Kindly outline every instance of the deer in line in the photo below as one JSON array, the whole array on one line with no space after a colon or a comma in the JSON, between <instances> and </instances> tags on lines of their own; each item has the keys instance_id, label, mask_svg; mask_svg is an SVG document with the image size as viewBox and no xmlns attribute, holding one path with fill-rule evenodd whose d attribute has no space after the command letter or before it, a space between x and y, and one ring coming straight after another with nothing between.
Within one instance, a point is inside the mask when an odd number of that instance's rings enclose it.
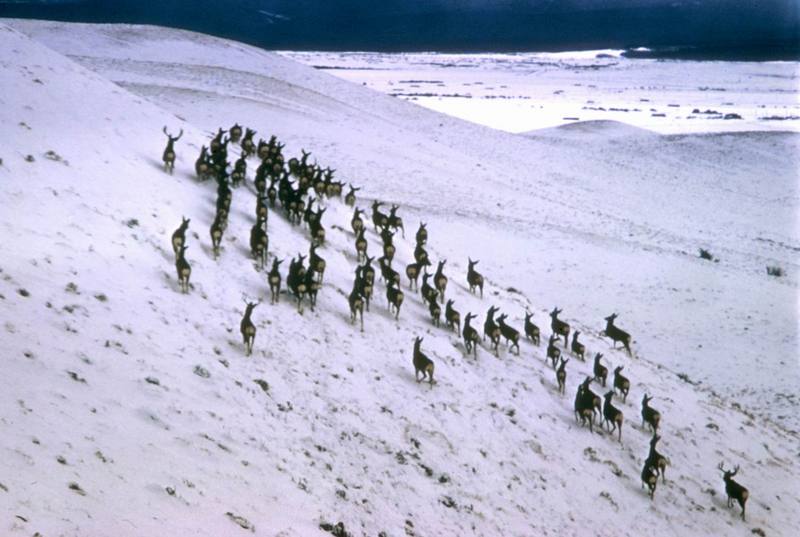
<instances>
[{"instance_id":1,"label":"deer in line","mask_svg":"<svg viewBox=\"0 0 800 537\"><path fill-rule=\"evenodd\" d=\"M244 343L246 357L251 355L256 333L256 328L251 319L252 313L255 307L261 303L260 301L253 303L245 300L246 306L245 312L240 324L240 330Z\"/></svg>"},{"instance_id":2,"label":"deer in line","mask_svg":"<svg viewBox=\"0 0 800 537\"><path fill-rule=\"evenodd\" d=\"M176 256L180 249L185 243L185 234L191 220L184 217L182 217L182 223L175 231L172 235L171 240L173 249Z\"/></svg>"},{"instance_id":3,"label":"deer in line","mask_svg":"<svg viewBox=\"0 0 800 537\"><path fill-rule=\"evenodd\" d=\"M173 173L176 155L174 147L175 142L179 140L183 134L183 130L181 128L179 135L174 137L167 132L167 128L165 125L162 132L168 137L168 141L162 156L165 171L171 174Z\"/></svg>"},{"instance_id":4,"label":"deer in line","mask_svg":"<svg viewBox=\"0 0 800 537\"><path fill-rule=\"evenodd\" d=\"M360 289L359 281L357 279L354 283L353 289L348 297L348 302L350 310L351 320L351 324L355 323L357 317L360 316L360 331L364 332L364 321L363 319L365 298Z\"/></svg>"},{"instance_id":5,"label":"deer in line","mask_svg":"<svg viewBox=\"0 0 800 537\"><path fill-rule=\"evenodd\" d=\"M270 272L268 274L268 282L271 294L271 304L279 303L279 297L281 285L281 276L279 270L279 265L284 261L274 258Z\"/></svg>"},{"instance_id":6,"label":"deer in line","mask_svg":"<svg viewBox=\"0 0 800 537\"><path fill-rule=\"evenodd\" d=\"M572 351L581 361L585 361L585 347L582 343L578 342L578 338L581 332L576 330L573 335L571 346Z\"/></svg>"},{"instance_id":7,"label":"deer in line","mask_svg":"<svg viewBox=\"0 0 800 537\"><path fill-rule=\"evenodd\" d=\"M648 456L646 462L655 468L657 474L660 473L662 478L663 483L666 483L665 476L665 468L670 462L668 458L657 451L655 446L661 437L654 433L650 441L650 447Z\"/></svg>"},{"instance_id":8,"label":"deer in line","mask_svg":"<svg viewBox=\"0 0 800 537\"><path fill-rule=\"evenodd\" d=\"M442 302L444 302L445 295L448 279L443 273L443 268L447 260L443 260L438 262L436 272L434 276L434 284L438 292Z\"/></svg>"},{"instance_id":9,"label":"deer in line","mask_svg":"<svg viewBox=\"0 0 800 537\"><path fill-rule=\"evenodd\" d=\"M546 360L550 359L552 363L552 367L555 369L558 361L561 357L561 353L560 349L556 346L557 340L556 335L551 335L549 339L546 354Z\"/></svg>"},{"instance_id":10,"label":"deer in line","mask_svg":"<svg viewBox=\"0 0 800 537\"><path fill-rule=\"evenodd\" d=\"M597 353L594 359L594 364L593 369L594 379L602 383L602 386L605 387L607 379L608 371L607 367L603 366L600 362L603 355L601 353Z\"/></svg>"},{"instance_id":11,"label":"deer in line","mask_svg":"<svg viewBox=\"0 0 800 537\"><path fill-rule=\"evenodd\" d=\"M259 219L251 229L250 240L251 253L253 257L258 263L259 268L263 270L265 266L267 258L269 239L266 230L266 220Z\"/></svg>"},{"instance_id":12,"label":"deer in line","mask_svg":"<svg viewBox=\"0 0 800 537\"><path fill-rule=\"evenodd\" d=\"M644 394L642 402L642 408L641 412L642 420L642 427L643 429L646 422L653 433L657 432L660 422L660 412L649 406L649 402L653 399L646 394Z\"/></svg>"},{"instance_id":13,"label":"deer in line","mask_svg":"<svg viewBox=\"0 0 800 537\"><path fill-rule=\"evenodd\" d=\"M434 384L433 373L434 375L434 364L420 349L423 338L416 337L415 339L413 353L413 365L415 369L415 379L419 382L427 377L431 386ZM422 372L422 378L418 377Z\"/></svg>"},{"instance_id":14,"label":"deer in line","mask_svg":"<svg viewBox=\"0 0 800 537\"><path fill-rule=\"evenodd\" d=\"M524 329L527 338L531 340L535 345L539 346L540 342L540 331L538 326L531 321L533 314L526 312L525 316Z\"/></svg>"},{"instance_id":15,"label":"deer in line","mask_svg":"<svg viewBox=\"0 0 800 537\"><path fill-rule=\"evenodd\" d=\"M421 270L423 270L425 266L429 266L431 263L411 263L406 266L406 274L409 280L409 291L415 288L419 289L418 280Z\"/></svg>"},{"instance_id":16,"label":"deer in line","mask_svg":"<svg viewBox=\"0 0 800 537\"><path fill-rule=\"evenodd\" d=\"M420 222L419 227L416 233L415 237L416 245L419 246L424 245L427 241L428 236L426 226L427 224Z\"/></svg>"},{"instance_id":17,"label":"deer in line","mask_svg":"<svg viewBox=\"0 0 800 537\"><path fill-rule=\"evenodd\" d=\"M748 489L732 479L739 472L739 466L737 465L733 471L724 470L724 463L721 462L718 466L718 469L723 472L723 477L727 498L727 505L730 509L733 505L734 500L738 502L742 510L741 517L744 522L745 520L745 508L749 493Z\"/></svg>"},{"instance_id":18,"label":"deer in line","mask_svg":"<svg viewBox=\"0 0 800 537\"><path fill-rule=\"evenodd\" d=\"M386 293L390 315L393 308L395 311L395 319L399 321L399 316L400 308L403 302L404 296L397 283L391 280L387 285Z\"/></svg>"},{"instance_id":19,"label":"deer in line","mask_svg":"<svg viewBox=\"0 0 800 537\"><path fill-rule=\"evenodd\" d=\"M461 330L460 321L460 313L453 308L454 301L451 299L446 302L445 316L446 324L451 330L455 330L457 335Z\"/></svg>"},{"instance_id":20,"label":"deer in line","mask_svg":"<svg viewBox=\"0 0 800 537\"><path fill-rule=\"evenodd\" d=\"M551 328L554 334L564 337L564 347L567 347L568 343L570 328L569 324L563 321L558 319L558 315L563 311L556 307L550 314L551 320Z\"/></svg>"},{"instance_id":21,"label":"deer in line","mask_svg":"<svg viewBox=\"0 0 800 537\"><path fill-rule=\"evenodd\" d=\"M565 367L569 359L565 359L561 358L559 367L556 371L556 377L558 388L559 394L560 392L563 396L565 393L566 371Z\"/></svg>"},{"instance_id":22,"label":"deer in line","mask_svg":"<svg viewBox=\"0 0 800 537\"><path fill-rule=\"evenodd\" d=\"M606 322L606 329L599 334L602 336L611 338L615 349L617 342L621 342L626 350L629 356L631 355L631 351L630 347L631 337L628 333L615 326L614 321L618 316L615 312L613 314L605 318Z\"/></svg>"},{"instance_id":23,"label":"deer in line","mask_svg":"<svg viewBox=\"0 0 800 537\"><path fill-rule=\"evenodd\" d=\"M399 229L401 230L403 239L405 237L404 232L404 227L402 218L396 215L396 211L400 208L396 205L392 205L388 217L388 226L392 228L396 231Z\"/></svg>"},{"instance_id":24,"label":"deer in line","mask_svg":"<svg viewBox=\"0 0 800 537\"><path fill-rule=\"evenodd\" d=\"M470 292L474 294L476 288L480 288L480 293L481 299L483 296L483 290L484 280L483 276L473 268L480 262L478 260L474 261L468 258L468 265L467 280L469 287Z\"/></svg>"},{"instance_id":25,"label":"deer in line","mask_svg":"<svg viewBox=\"0 0 800 537\"><path fill-rule=\"evenodd\" d=\"M471 320L477 316L471 312L466 315L462 335L465 345L467 355L471 352L473 352L474 357L477 358L477 346L480 339L478 332L475 328L471 326Z\"/></svg>"},{"instance_id":26,"label":"deer in line","mask_svg":"<svg viewBox=\"0 0 800 537\"><path fill-rule=\"evenodd\" d=\"M629 379L623 376L621 372L624 366L619 366L614 369L614 377L613 381L614 385L614 391L619 390L623 397L623 403L625 403L630 387L630 383Z\"/></svg>"},{"instance_id":27,"label":"deer in line","mask_svg":"<svg viewBox=\"0 0 800 537\"><path fill-rule=\"evenodd\" d=\"M324 276L324 272L326 267L326 261L315 252L318 246L314 244L310 244L309 253L309 265L310 269L314 271L317 275L319 284L322 284Z\"/></svg>"},{"instance_id":28,"label":"deer in line","mask_svg":"<svg viewBox=\"0 0 800 537\"><path fill-rule=\"evenodd\" d=\"M386 226L388 222L388 216L380 211L380 206L384 204L376 200L372 204L372 219L376 234L379 228L382 228Z\"/></svg>"},{"instance_id":29,"label":"deer in line","mask_svg":"<svg viewBox=\"0 0 800 537\"><path fill-rule=\"evenodd\" d=\"M647 486L648 490L648 494L651 500L655 499L654 498L654 494L657 486L657 474L656 469L652 465L645 461L641 475L642 487Z\"/></svg>"},{"instance_id":30,"label":"deer in line","mask_svg":"<svg viewBox=\"0 0 800 537\"><path fill-rule=\"evenodd\" d=\"M356 192L360 190L360 187L355 187L354 188L352 184L348 184L350 189L345 196L345 203L347 206L354 207L356 200Z\"/></svg>"},{"instance_id":31,"label":"deer in line","mask_svg":"<svg viewBox=\"0 0 800 537\"><path fill-rule=\"evenodd\" d=\"M611 403L614 393L613 391L608 391L604 396L603 414L604 422L609 427L609 431L613 433L615 429L619 429L619 441L621 444L621 430L623 422L623 413Z\"/></svg>"},{"instance_id":32,"label":"deer in line","mask_svg":"<svg viewBox=\"0 0 800 537\"><path fill-rule=\"evenodd\" d=\"M185 257L185 252L188 248L188 246L182 245L178 253L176 260L176 269L179 285L182 293L189 293L189 284L191 272L191 267Z\"/></svg>"},{"instance_id":33,"label":"deer in line","mask_svg":"<svg viewBox=\"0 0 800 537\"><path fill-rule=\"evenodd\" d=\"M498 326L502 337L506 340L506 344L509 345L509 350L510 352L515 346L517 350L516 353L518 357L520 353L519 342L519 332L515 329L505 323L507 315L503 314L498 317Z\"/></svg>"}]
</instances>

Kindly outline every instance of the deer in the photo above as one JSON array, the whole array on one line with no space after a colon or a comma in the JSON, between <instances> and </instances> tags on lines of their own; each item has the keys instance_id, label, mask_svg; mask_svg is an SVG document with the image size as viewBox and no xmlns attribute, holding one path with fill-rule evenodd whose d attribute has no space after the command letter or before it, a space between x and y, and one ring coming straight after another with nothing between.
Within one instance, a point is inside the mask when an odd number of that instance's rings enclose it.
<instances>
[{"instance_id":1,"label":"deer","mask_svg":"<svg viewBox=\"0 0 800 537\"><path fill-rule=\"evenodd\" d=\"M437 327L440 327L441 308L438 302L434 299L429 301L428 302L429 311L431 316L433 325Z\"/></svg>"},{"instance_id":2,"label":"deer","mask_svg":"<svg viewBox=\"0 0 800 537\"><path fill-rule=\"evenodd\" d=\"M243 132L242 126L237 123L228 130L231 140L235 143L239 143Z\"/></svg>"},{"instance_id":3,"label":"deer","mask_svg":"<svg viewBox=\"0 0 800 537\"><path fill-rule=\"evenodd\" d=\"M603 355L601 353L597 353L594 359L594 364L593 369L594 379L601 382L603 387L605 387L607 379L608 371L607 367L603 366L600 362Z\"/></svg>"},{"instance_id":4,"label":"deer","mask_svg":"<svg viewBox=\"0 0 800 537\"><path fill-rule=\"evenodd\" d=\"M211 165L210 159L207 148L204 144L201 148L201 152L198 158L195 162L195 169L197 178L202 181L208 179L210 175L210 171Z\"/></svg>"},{"instance_id":5,"label":"deer","mask_svg":"<svg viewBox=\"0 0 800 537\"><path fill-rule=\"evenodd\" d=\"M616 347L616 343L621 341L629 356L631 355L631 351L630 347L631 337L628 333L615 326L613 321L619 316L615 313L611 313L613 314L605 318L606 322L606 329L599 334L603 337L608 337L612 340L614 349Z\"/></svg>"},{"instance_id":6,"label":"deer","mask_svg":"<svg viewBox=\"0 0 800 537\"><path fill-rule=\"evenodd\" d=\"M588 421L590 432L593 432L594 396L588 386L591 381L591 377L587 377L583 383L578 386L574 403L574 410L576 421L580 418L581 424L584 427Z\"/></svg>"},{"instance_id":7,"label":"deer","mask_svg":"<svg viewBox=\"0 0 800 537\"><path fill-rule=\"evenodd\" d=\"M604 422L609 428L610 433L613 433L617 428L619 431L619 441L621 444L621 432L623 421L623 413L611 403L614 394L613 390L607 392L604 396L603 414Z\"/></svg>"},{"instance_id":8,"label":"deer","mask_svg":"<svg viewBox=\"0 0 800 537\"><path fill-rule=\"evenodd\" d=\"M415 248L414 253L414 258L417 263L421 263L423 264L430 265L429 258L427 252L422 245L418 244Z\"/></svg>"},{"instance_id":9,"label":"deer","mask_svg":"<svg viewBox=\"0 0 800 537\"><path fill-rule=\"evenodd\" d=\"M409 280L409 290L411 290L415 287L419 290L418 281L419 276L421 270L426 266L430 266L430 263L426 261L425 263L411 263L406 266L406 274Z\"/></svg>"},{"instance_id":10,"label":"deer","mask_svg":"<svg viewBox=\"0 0 800 537\"><path fill-rule=\"evenodd\" d=\"M420 222L418 229L415 236L416 244L419 246L424 245L427 241L428 236L427 232L426 223Z\"/></svg>"},{"instance_id":11,"label":"deer","mask_svg":"<svg viewBox=\"0 0 800 537\"><path fill-rule=\"evenodd\" d=\"M724 469L724 463L722 462L718 465L718 469L723 472L723 477L727 498L727 505L730 509L733 505L734 500L738 502L742 510L741 517L743 521L746 521L745 514L745 507L749 494L749 490L732 479L739 472L739 468L738 464L732 472Z\"/></svg>"},{"instance_id":12,"label":"deer","mask_svg":"<svg viewBox=\"0 0 800 537\"><path fill-rule=\"evenodd\" d=\"M164 170L172 175L174 168L174 163L176 156L174 148L175 142L179 140L183 134L183 130L181 128L179 135L175 137L169 134L165 125L162 132L167 136L168 140L166 147L163 153L162 158L164 165Z\"/></svg>"},{"instance_id":13,"label":"deer","mask_svg":"<svg viewBox=\"0 0 800 537\"><path fill-rule=\"evenodd\" d=\"M576 330L573 335L571 346L572 351L581 361L585 361L585 347L582 343L578 342L578 338L581 332Z\"/></svg>"},{"instance_id":14,"label":"deer","mask_svg":"<svg viewBox=\"0 0 800 537\"><path fill-rule=\"evenodd\" d=\"M451 330L455 330L457 335L461 330L460 321L460 313L453 308L454 301L451 299L449 299L446 304L445 315L446 324Z\"/></svg>"},{"instance_id":15,"label":"deer","mask_svg":"<svg viewBox=\"0 0 800 537\"><path fill-rule=\"evenodd\" d=\"M550 314L551 320L551 328L554 334L564 337L564 346L566 349L568 342L570 328L569 324L565 322L558 319L558 315L563 311L556 307Z\"/></svg>"},{"instance_id":16,"label":"deer","mask_svg":"<svg viewBox=\"0 0 800 537\"><path fill-rule=\"evenodd\" d=\"M448 281L447 277L443 273L443 268L447 260L447 259L437 262L437 269L434 276L434 284L438 292L442 302L444 302L445 294L446 289Z\"/></svg>"},{"instance_id":17,"label":"deer","mask_svg":"<svg viewBox=\"0 0 800 537\"><path fill-rule=\"evenodd\" d=\"M185 234L191 220L184 217L182 217L182 222L181 224L172 235L171 240L173 249L176 256L180 249L185 243Z\"/></svg>"},{"instance_id":18,"label":"deer","mask_svg":"<svg viewBox=\"0 0 800 537\"><path fill-rule=\"evenodd\" d=\"M318 276L318 281L321 285L324 277L324 273L326 266L326 261L315 252L318 246L314 244L310 244L309 253L309 265L310 269L314 271Z\"/></svg>"},{"instance_id":19,"label":"deer","mask_svg":"<svg viewBox=\"0 0 800 537\"><path fill-rule=\"evenodd\" d=\"M462 335L465 345L467 356L472 351L475 358L477 358L477 346L480 339L477 330L471 326L471 320L477 316L471 312L466 315Z\"/></svg>"},{"instance_id":20,"label":"deer","mask_svg":"<svg viewBox=\"0 0 800 537\"><path fill-rule=\"evenodd\" d=\"M558 392L564 395L565 391L566 373L566 363L570 360L568 359L561 358L559 366L556 372L556 377L558 388Z\"/></svg>"},{"instance_id":21,"label":"deer","mask_svg":"<svg viewBox=\"0 0 800 537\"><path fill-rule=\"evenodd\" d=\"M284 261L274 258L270 272L268 274L268 282L271 294L271 304L279 303L279 297L281 285L281 276L279 270L279 265Z\"/></svg>"},{"instance_id":22,"label":"deer","mask_svg":"<svg viewBox=\"0 0 800 537\"><path fill-rule=\"evenodd\" d=\"M189 293L189 283L191 272L191 267L185 257L185 252L189 247L183 244L178 252L176 260L176 270L180 288L182 293Z\"/></svg>"},{"instance_id":23,"label":"deer","mask_svg":"<svg viewBox=\"0 0 800 537\"><path fill-rule=\"evenodd\" d=\"M247 128L244 138L241 140L242 156L248 157L254 154L256 149L253 138L257 131ZM232 140L235 144L237 141L232 137Z\"/></svg>"},{"instance_id":24,"label":"deer","mask_svg":"<svg viewBox=\"0 0 800 537\"><path fill-rule=\"evenodd\" d=\"M378 232L378 228L382 228L386 226L388 222L388 216L380 211L380 206L384 204L376 200L372 204L372 219L376 234Z\"/></svg>"},{"instance_id":25,"label":"deer","mask_svg":"<svg viewBox=\"0 0 800 537\"><path fill-rule=\"evenodd\" d=\"M397 229L401 230L403 239L405 237L404 232L404 227L402 218L396 215L396 212L399 208L399 206L393 204L391 207L387 222L389 227L393 228L396 233Z\"/></svg>"},{"instance_id":26,"label":"deer","mask_svg":"<svg viewBox=\"0 0 800 537\"><path fill-rule=\"evenodd\" d=\"M535 345L539 346L540 342L540 331L538 326L534 324L531 320L533 315L532 313L526 312L525 316L524 329L527 338L531 340Z\"/></svg>"},{"instance_id":27,"label":"deer","mask_svg":"<svg viewBox=\"0 0 800 537\"><path fill-rule=\"evenodd\" d=\"M558 361L561 357L561 353L560 349L556 346L557 340L556 336L554 334L549 337L547 349L546 354L546 360L549 359L551 360L553 369L555 369Z\"/></svg>"},{"instance_id":28,"label":"deer","mask_svg":"<svg viewBox=\"0 0 800 537\"><path fill-rule=\"evenodd\" d=\"M269 239L266 230L266 220L258 219L251 229L250 242L251 253L253 257L258 263L259 268L263 270L265 266L267 258Z\"/></svg>"},{"instance_id":29,"label":"deer","mask_svg":"<svg viewBox=\"0 0 800 537\"><path fill-rule=\"evenodd\" d=\"M656 445L661 437L654 433L650 441L650 447L648 456L646 462L655 468L657 474L660 473L662 478L662 482L666 484L665 475L665 467L669 464L670 460L656 450Z\"/></svg>"},{"instance_id":30,"label":"deer","mask_svg":"<svg viewBox=\"0 0 800 537\"><path fill-rule=\"evenodd\" d=\"M510 342L509 351L516 347L517 351L516 353L518 357L520 353L519 342L519 332L504 322L508 315L503 314L498 317L498 325L501 335L506 341L507 346Z\"/></svg>"},{"instance_id":31,"label":"deer","mask_svg":"<svg viewBox=\"0 0 800 537\"><path fill-rule=\"evenodd\" d=\"M614 380L613 378L614 391L619 390L623 397L623 403L625 403L630 387L630 383L629 379L623 376L621 372L624 366L619 366L614 369Z\"/></svg>"},{"instance_id":32,"label":"deer","mask_svg":"<svg viewBox=\"0 0 800 537\"><path fill-rule=\"evenodd\" d=\"M357 260L359 263L363 260L367 258L367 250L368 244L367 240L365 236L365 229L362 227L357 233L355 243L355 247L357 256Z\"/></svg>"},{"instance_id":33,"label":"deer","mask_svg":"<svg viewBox=\"0 0 800 537\"><path fill-rule=\"evenodd\" d=\"M241 183L245 181L246 177L247 165L246 158L243 153L236 161L234 165L234 169L231 175L232 185L237 188Z\"/></svg>"},{"instance_id":34,"label":"deer","mask_svg":"<svg viewBox=\"0 0 800 537\"><path fill-rule=\"evenodd\" d=\"M474 294L476 288L480 288L480 293L481 299L483 296L483 290L484 280L483 276L474 269L474 266L480 262L478 260L474 261L468 258L468 265L467 280L469 287L470 292Z\"/></svg>"},{"instance_id":35,"label":"deer","mask_svg":"<svg viewBox=\"0 0 800 537\"><path fill-rule=\"evenodd\" d=\"M210 234L212 245L212 251L214 260L218 259L220 251L222 237L227 223L227 214L224 209L222 209L217 211L216 216L210 227Z\"/></svg>"},{"instance_id":36,"label":"deer","mask_svg":"<svg viewBox=\"0 0 800 537\"><path fill-rule=\"evenodd\" d=\"M424 301L429 302L435 300L438 293L428 282L428 281L431 276L427 271L423 276L423 284L421 288L421 294Z\"/></svg>"},{"instance_id":37,"label":"deer","mask_svg":"<svg viewBox=\"0 0 800 537\"><path fill-rule=\"evenodd\" d=\"M415 369L415 378L417 382L425 379L427 374L431 388L434 383L433 375L434 373L434 363L419 349L424 338L415 337L413 352L413 365ZM422 377L420 378L420 373L422 373Z\"/></svg>"},{"instance_id":38,"label":"deer","mask_svg":"<svg viewBox=\"0 0 800 537\"><path fill-rule=\"evenodd\" d=\"M347 206L354 207L356 200L356 192L362 189L359 187L355 187L354 188L352 184L348 184L350 189L345 196L345 203Z\"/></svg>"},{"instance_id":39,"label":"deer","mask_svg":"<svg viewBox=\"0 0 800 537\"><path fill-rule=\"evenodd\" d=\"M359 292L364 299L367 311L369 311L369 305L373 290L373 280L366 278L366 273L363 266L356 266L354 286Z\"/></svg>"},{"instance_id":40,"label":"deer","mask_svg":"<svg viewBox=\"0 0 800 537\"><path fill-rule=\"evenodd\" d=\"M389 261L384 257L378 258L378 263L381 270L381 274L382 278L386 283L388 285L397 285L399 289L401 283L400 276L398 272L392 269Z\"/></svg>"},{"instance_id":41,"label":"deer","mask_svg":"<svg viewBox=\"0 0 800 537\"><path fill-rule=\"evenodd\" d=\"M641 475L642 487L647 486L648 490L648 494L652 502L654 498L654 494L657 486L657 473L655 468L646 461L645 462Z\"/></svg>"},{"instance_id":42,"label":"deer","mask_svg":"<svg viewBox=\"0 0 800 537\"><path fill-rule=\"evenodd\" d=\"M360 331L364 332L364 323L363 319L365 298L361 292L358 279L357 279L349 296L348 297L348 302L350 310L351 324L354 324L358 316L360 315Z\"/></svg>"},{"instance_id":43,"label":"deer","mask_svg":"<svg viewBox=\"0 0 800 537\"><path fill-rule=\"evenodd\" d=\"M359 208L355 208L351 222L351 227L355 235L358 235L360 231L364 228L363 220L360 216L365 212Z\"/></svg>"},{"instance_id":44,"label":"deer","mask_svg":"<svg viewBox=\"0 0 800 537\"><path fill-rule=\"evenodd\" d=\"M648 424L652 432L656 433L660 423L661 414L658 411L649 406L649 402L653 399L646 394L644 394L642 402L642 408L641 412L643 429L646 422Z\"/></svg>"},{"instance_id":45,"label":"deer","mask_svg":"<svg viewBox=\"0 0 800 537\"><path fill-rule=\"evenodd\" d=\"M246 309L240 324L240 331L242 335L244 343L246 356L251 356L253 345L256 334L256 328L251 319L252 313L255 307L261 303L260 301L253 303L245 300L246 305Z\"/></svg>"},{"instance_id":46,"label":"deer","mask_svg":"<svg viewBox=\"0 0 800 537\"><path fill-rule=\"evenodd\" d=\"M399 321L399 316L400 308L403 302L404 295L399 288L394 286L398 283L392 281L387 284L386 293L389 311L391 313L393 307L395 311L395 319Z\"/></svg>"}]
</instances>

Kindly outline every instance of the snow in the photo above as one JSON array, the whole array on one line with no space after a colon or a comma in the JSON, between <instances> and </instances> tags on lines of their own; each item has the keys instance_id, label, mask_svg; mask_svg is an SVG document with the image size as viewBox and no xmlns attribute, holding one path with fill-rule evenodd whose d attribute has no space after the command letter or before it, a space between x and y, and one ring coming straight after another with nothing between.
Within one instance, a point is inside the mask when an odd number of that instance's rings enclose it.
<instances>
[{"instance_id":1,"label":"snow","mask_svg":"<svg viewBox=\"0 0 800 537\"><path fill-rule=\"evenodd\" d=\"M352 535L586 535L749 535L758 527L768 535L791 535L800 522L797 439L797 294L798 134L760 131L665 136L614 122L585 122L518 136L447 117L249 46L196 34L153 27L102 26L3 20L1 28L0 122L0 199L4 254L0 267L0 313L5 351L0 404L0 528L7 535L233 535L251 533L234 521L241 516L257 535L326 535L318 525L342 521ZM566 396L560 396L542 346L524 342L518 358L501 345L498 358L482 343L476 359L465 356L461 338L433 325L418 295L409 291L397 322L388 312L380 282L362 333L350 325L347 304L355 261L349 208L337 200L326 201L326 274L317 309L299 316L288 297L256 307L253 318L258 328L253 356L245 358L238 330L245 298L267 297L265 274L255 270L246 245L256 201L251 186L236 189L221 258L213 261L208 234L216 192L194 178L193 161L214 130L238 122L285 141L289 157L305 149L340 178L362 187L358 204L366 209L374 198L399 205L408 233L398 244L395 269L410 261L418 221L427 221L432 260L447 258L448 293L463 316L497 306L519 330L526 308L548 337L547 311L558 305L591 354L602 352L609 369L622 364L633 385L627 402L614 401L626 413L621 444L605 432L595 435L575 424L571 399L592 366L569 355ZM666 481L649 501L638 480L650 436L640 422L640 400L646 392L663 415L659 450L670 458ZM290 226L278 209L269 216L270 251L283 259L308 252L307 230ZM188 296L178 292L170 239L184 215L192 220L187 235L193 287ZM737 479L750 490L746 523L727 505L718 462L742 466ZM410 349L416 336L436 365L436 386L414 383ZM634 337L632 358L597 335L611 311ZM160 169L165 127L182 131L174 176ZM483 299L468 293L465 278L468 255L488 280ZM766 264L782 265L788 276L773 279L764 273ZM699 260L697 247L708 247L720 262ZM370 254L380 245L370 230Z\"/></svg>"}]
</instances>

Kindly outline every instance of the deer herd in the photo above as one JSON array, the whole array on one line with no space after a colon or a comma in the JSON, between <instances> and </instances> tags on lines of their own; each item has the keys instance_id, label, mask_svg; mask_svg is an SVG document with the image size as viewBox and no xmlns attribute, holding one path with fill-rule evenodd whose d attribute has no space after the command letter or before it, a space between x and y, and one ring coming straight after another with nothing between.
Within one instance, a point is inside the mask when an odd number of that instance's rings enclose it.
<instances>
[{"instance_id":1,"label":"deer herd","mask_svg":"<svg viewBox=\"0 0 800 537\"><path fill-rule=\"evenodd\" d=\"M250 236L250 251L258 270L265 270L269 251L268 218L279 202L288 222L294 225L305 224L310 232L308 256L299 254L289 262L285 292L295 299L298 312L302 314L305 300L313 312L322 285L326 263L317 251L327 240L322 218L327 208L321 205L322 199L341 197L343 183L333 180L335 170L309 162L310 153L303 150L300 158L285 159L282 144L273 136L268 140L252 141L257 131L236 124L227 131L220 128L208 144L203 146L194 167L198 180L216 179L217 193L215 216L209 230L214 260L221 256L221 242L226 229L234 189L247 182L247 158L254 156L260 160L253 181L256 191L256 208ZM488 341L489 349L498 357L502 337L510 353L520 355L520 332L508 324L508 315L491 305L486 313L482 337L471 322L478 316L471 311L464 316L463 326L453 298L444 301L449 280L444 271L447 260L439 260L433 275L427 269L432 265L427 252L428 231L426 223L421 221L415 235L414 262L408 264L405 271L409 292L419 293L434 326L439 327L443 303L446 328L462 336L466 356L477 358L479 344ZM605 427L621 442L624 412L613 404L615 394L626 404L632 382L622 374L622 364L614 368L613 387L601 396L591 391L591 382L606 387L609 368L601 362L603 353L594 354L592 372L578 386L574 401L575 420L594 433L594 426ZM350 184L344 203L354 209L351 221L356 263L352 289L347 296L351 324L358 323L364 332L364 310L369 311L375 285L375 257L368 254L364 210L356 206L358 188ZM404 222L398 214L399 205L391 205L388 214L382 211L383 202L376 200L371 205L372 228L382 243L377 263L385 288L388 312L398 321L405 298L399 273L391 267L397 251L394 239L398 231L405 237ZM586 347L578 339L581 332L575 329L570 345L570 325L558 317L563 311L556 307L549 314L551 331L544 354L555 372L556 392L565 394L569 358L565 358L558 343L562 338L564 351L569 347L573 358L585 363ZM642 430L651 432L650 447L641 472L641 483L653 500L659 476L666 483L665 471L670 459L656 451L662 414L648 404L654 398L645 392L641 405ZM190 293L191 267L185 255L188 248L186 235L191 219L184 218L171 237L179 288L182 293ZM434 362L420 350L424 338L416 337L413 344L412 361L417 382L424 380L434 386ZM737 501L744 521L748 490L733 480L740 467L728 472L720 462L729 508ZM257 330L252 318L254 309L262 302L246 301L240 328L246 356L252 355ZM614 324L619 315L612 312L599 336L610 339L615 350L619 342L630 357L632 336ZM283 279L279 266L286 260L273 257L267 279L273 305L279 302ZM483 298L484 278L475 268L479 261L468 258L466 281L470 292ZM165 172L172 174L176 157L175 144L183 135L170 136L165 125L163 131L168 139L162 158ZM539 347L541 330L533 321L533 313L525 311L523 331L525 340ZM228 160L228 146L231 142L241 146L240 157L232 167Z\"/></svg>"}]
</instances>

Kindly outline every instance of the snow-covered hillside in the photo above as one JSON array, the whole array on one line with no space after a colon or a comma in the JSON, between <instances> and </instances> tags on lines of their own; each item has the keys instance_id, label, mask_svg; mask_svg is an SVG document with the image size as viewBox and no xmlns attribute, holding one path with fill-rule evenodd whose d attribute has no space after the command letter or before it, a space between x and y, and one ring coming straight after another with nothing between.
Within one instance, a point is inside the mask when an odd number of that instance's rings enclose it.
<instances>
[{"instance_id":1,"label":"snow-covered hillside","mask_svg":"<svg viewBox=\"0 0 800 537\"><path fill-rule=\"evenodd\" d=\"M0 517L4 535L325 535L319 525L341 521L352 535L632 535L790 534L800 523L797 440L797 383L796 136L782 132L663 137L617 125L585 124L524 137L497 132L428 111L249 47L196 34L153 28L2 21L34 36L0 25L0 120L0 197L3 250L0 296L5 356L0 405ZM194 178L193 161L214 130L237 121L286 142L289 157L305 148L344 179L363 187L360 207L376 199L399 204L408 229L394 262L401 268L412 259L412 234L420 220L428 222L432 258L447 258L448 292L463 316L496 305L520 329L526 307L549 336L548 311L558 304L591 353L603 352L608 366L624 365L633 387L626 403L622 441L576 426L571 399L592 364L569 357L566 396L560 396L542 347L523 342L519 358L502 346L498 359L482 345L476 359L465 355L460 337L433 326L418 294L408 292L398 322L388 314L381 282L362 332L350 325L347 304L355 261L349 209L337 200L326 201L325 281L316 311L298 315L286 296L275 306L263 303L253 312L258 331L253 356L245 358L238 331L245 298L268 297L265 274L255 269L247 251L256 200L250 187L236 189L221 258L213 261L207 231L214 213L215 188ZM651 438L638 417L644 392L663 415L659 448L672 462L651 503L638 477ZM283 259L308 251L307 230L292 226L275 210L269 220L270 251ZM193 288L187 296L178 292L170 237L184 215L191 219L188 238ZM746 523L726 506L720 463L742 467L737 479L751 490ZM633 359L596 336L613 310L635 338ZM436 364L436 386L415 383L410 353L415 336ZM173 176L161 171L164 128L184 131ZM465 279L468 255L487 278L485 299L469 294ZM789 274L780 280L764 275L765 264L780 264ZM698 246L710 248L720 263L697 259ZM379 239L370 231L370 252L378 251Z\"/></svg>"}]
</instances>

